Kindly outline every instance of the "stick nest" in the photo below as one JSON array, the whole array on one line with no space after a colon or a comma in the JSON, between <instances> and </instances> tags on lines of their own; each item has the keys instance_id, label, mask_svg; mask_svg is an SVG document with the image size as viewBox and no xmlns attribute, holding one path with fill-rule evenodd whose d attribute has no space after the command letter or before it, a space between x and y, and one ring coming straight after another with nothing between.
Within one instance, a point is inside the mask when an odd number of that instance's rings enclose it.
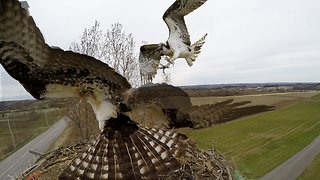
<instances>
[{"instance_id":1,"label":"stick nest","mask_svg":"<svg viewBox=\"0 0 320 180\"><path fill-rule=\"evenodd\" d=\"M232 168L222 155L214 150L210 150L206 151L198 149L196 146L191 146L191 145L187 148L185 156L178 159L181 164L181 168L176 171L171 173L164 177L160 177L159 179L174 180L193 180L226 179L231 180L233 176L232 173L233 172ZM72 146L62 146L55 149L45 154L39 155L40 157L38 161L27 169L25 172L20 175L17 179L23 179L27 180L38 179L57 179L62 171L67 168L72 161L83 153L87 150L90 144L89 142L82 142L76 144Z\"/></svg>"}]
</instances>

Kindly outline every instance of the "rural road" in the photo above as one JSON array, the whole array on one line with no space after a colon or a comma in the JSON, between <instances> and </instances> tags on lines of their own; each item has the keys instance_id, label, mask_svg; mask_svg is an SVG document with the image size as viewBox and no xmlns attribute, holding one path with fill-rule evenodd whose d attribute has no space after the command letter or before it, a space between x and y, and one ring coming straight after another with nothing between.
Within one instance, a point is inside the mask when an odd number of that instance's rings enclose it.
<instances>
[{"instance_id":1,"label":"rural road","mask_svg":"<svg viewBox=\"0 0 320 180\"><path fill-rule=\"evenodd\" d=\"M317 138L302 150L298 153L289 159L273 170L261 178L259 179L262 180L293 180L297 178L310 164L315 157L319 154L320 154L320 134Z\"/></svg>"},{"instance_id":2,"label":"rural road","mask_svg":"<svg viewBox=\"0 0 320 180\"><path fill-rule=\"evenodd\" d=\"M67 121L63 118L53 125L46 131L41 134L7 158L0 162L0 179L2 180L6 180L13 179L10 177L15 177L24 171L29 165L35 161L37 157L29 152L29 150L32 150L41 153L45 153L52 144L60 135L63 131L67 125Z\"/></svg>"}]
</instances>

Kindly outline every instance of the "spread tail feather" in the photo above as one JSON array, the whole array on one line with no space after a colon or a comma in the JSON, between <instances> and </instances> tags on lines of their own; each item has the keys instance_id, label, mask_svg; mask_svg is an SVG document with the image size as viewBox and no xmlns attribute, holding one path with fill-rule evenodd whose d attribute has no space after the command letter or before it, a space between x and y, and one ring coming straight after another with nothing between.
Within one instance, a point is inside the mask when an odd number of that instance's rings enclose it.
<instances>
[{"instance_id":1,"label":"spread tail feather","mask_svg":"<svg viewBox=\"0 0 320 180\"><path fill-rule=\"evenodd\" d=\"M204 43L205 43L205 38L206 40L207 32L205 35L193 44L190 47L192 55L191 57L186 58L186 60L189 66L192 66L194 61L195 61L198 55L201 51L201 49Z\"/></svg>"},{"instance_id":2,"label":"spread tail feather","mask_svg":"<svg viewBox=\"0 0 320 180\"><path fill-rule=\"evenodd\" d=\"M176 158L184 154L185 149L187 146L187 137L181 134L171 131L159 130L140 126L133 122L127 116L120 114L118 118L112 118L108 120L104 130L90 149L80 157L75 159L67 169L60 175L59 179L136 179L156 179L180 168L180 164Z\"/></svg>"}]
</instances>

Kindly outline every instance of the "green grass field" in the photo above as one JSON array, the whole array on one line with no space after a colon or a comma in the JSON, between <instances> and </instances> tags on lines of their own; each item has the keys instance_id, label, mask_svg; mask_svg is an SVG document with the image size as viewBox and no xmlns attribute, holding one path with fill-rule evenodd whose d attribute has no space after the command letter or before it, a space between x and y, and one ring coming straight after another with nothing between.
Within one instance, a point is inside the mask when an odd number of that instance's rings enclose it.
<instances>
[{"instance_id":1,"label":"green grass field","mask_svg":"<svg viewBox=\"0 0 320 180\"><path fill-rule=\"evenodd\" d=\"M41 133L48 129L48 127L55 123L61 116L61 112L54 110L48 110L40 109L42 110L19 112L9 113L9 121L13 136L16 147L16 149L14 147L13 141L11 133L9 129L9 125L7 119L7 118L2 117L0 123L0 160L10 154L22 146ZM46 122L45 111L47 116L47 120Z\"/></svg>"},{"instance_id":2,"label":"green grass field","mask_svg":"<svg viewBox=\"0 0 320 180\"><path fill-rule=\"evenodd\" d=\"M197 105L204 104L208 104L215 103L220 101L224 101L228 99L234 99L235 102L244 101L251 101L251 103L247 105L249 106L254 105L269 105L276 106L276 108L282 108L282 107L295 101L303 101L307 100L311 97L314 96L320 92L313 91L310 91L306 92L292 92L282 93L260 94L247 95L237 96L221 96L215 97L195 97L191 98L192 104Z\"/></svg>"},{"instance_id":3,"label":"green grass field","mask_svg":"<svg viewBox=\"0 0 320 180\"><path fill-rule=\"evenodd\" d=\"M320 156L319 154L315 160L313 160L313 161L309 167L296 179L300 180L312 180L319 179L320 165Z\"/></svg>"},{"instance_id":4,"label":"green grass field","mask_svg":"<svg viewBox=\"0 0 320 180\"><path fill-rule=\"evenodd\" d=\"M262 176L301 150L315 138L320 134L320 93L312 98L311 102L298 102L281 109L244 118L231 122L204 129L194 130L184 130L184 132L196 141L199 147L204 148L214 148L223 153L226 157L242 175L248 178L257 178Z\"/></svg>"}]
</instances>

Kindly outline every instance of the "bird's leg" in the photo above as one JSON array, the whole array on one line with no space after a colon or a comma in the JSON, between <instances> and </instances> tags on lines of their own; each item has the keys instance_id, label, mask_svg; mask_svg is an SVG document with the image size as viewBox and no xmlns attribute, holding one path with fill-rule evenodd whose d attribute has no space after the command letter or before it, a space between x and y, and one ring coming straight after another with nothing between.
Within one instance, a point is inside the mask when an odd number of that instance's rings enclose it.
<instances>
[{"instance_id":1,"label":"bird's leg","mask_svg":"<svg viewBox=\"0 0 320 180\"><path fill-rule=\"evenodd\" d=\"M169 56L165 56L164 60L165 59L168 63L168 64L172 64L170 61L171 57L170 59Z\"/></svg>"},{"instance_id":2,"label":"bird's leg","mask_svg":"<svg viewBox=\"0 0 320 180\"><path fill-rule=\"evenodd\" d=\"M162 69L164 74L165 74L165 69L169 68L170 67L170 63L168 63L165 65L164 65L160 63L160 67L158 67L158 69Z\"/></svg>"},{"instance_id":3,"label":"bird's leg","mask_svg":"<svg viewBox=\"0 0 320 180\"><path fill-rule=\"evenodd\" d=\"M160 67L157 68L160 69L165 69L170 68L170 65L172 64L168 63L165 65L164 65L160 63Z\"/></svg>"},{"instance_id":4,"label":"bird's leg","mask_svg":"<svg viewBox=\"0 0 320 180\"><path fill-rule=\"evenodd\" d=\"M175 61L178 57L179 59L179 53L176 51L174 51L173 56L171 58L167 57L165 58L168 62L169 63L173 65L174 65L174 59Z\"/></svg>"}]
</instances>

